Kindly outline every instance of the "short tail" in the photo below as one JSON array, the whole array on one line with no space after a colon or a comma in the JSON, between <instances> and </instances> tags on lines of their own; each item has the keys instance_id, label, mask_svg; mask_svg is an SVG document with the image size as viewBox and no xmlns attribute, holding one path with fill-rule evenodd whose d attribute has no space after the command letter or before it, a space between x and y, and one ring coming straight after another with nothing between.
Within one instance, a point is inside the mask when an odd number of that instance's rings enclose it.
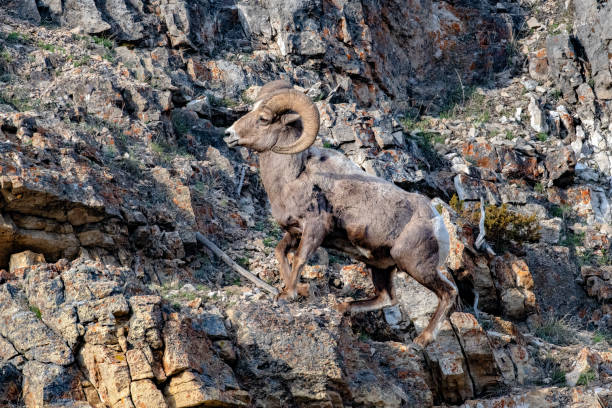
<instances>
[{"instance_id":1,"label":"short tail","mask_svg":"<svg viewBox=\"0 0 612 408\"><path fill-rule=\"evenodd\" d=\"M450 250L450 237L443 218L433 205L431 207L434 214L433 218L431 219L434 235L438 243L438 251L439 257L438 264L438 268L442 267L445 263L448 257Z\"/></svg>"}]
</instances>

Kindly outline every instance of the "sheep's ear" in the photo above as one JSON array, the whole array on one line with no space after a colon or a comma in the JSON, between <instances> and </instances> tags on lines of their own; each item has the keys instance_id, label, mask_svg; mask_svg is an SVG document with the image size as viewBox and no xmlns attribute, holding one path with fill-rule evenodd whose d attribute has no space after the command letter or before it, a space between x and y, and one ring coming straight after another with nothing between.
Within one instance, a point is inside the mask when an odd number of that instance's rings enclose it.
<instances>
[{"instance_id":1,"label":"sheep's ear","mask_svg":"<svg viewBox=\"0 0 612 408\"><path fill-rule=\"evenodd\" d=\"M300 115L299 115L295 113L288 113L281 116L281 123L286 126L287 126L299 120L300 120Z\"/></svg>"}]
</instances>

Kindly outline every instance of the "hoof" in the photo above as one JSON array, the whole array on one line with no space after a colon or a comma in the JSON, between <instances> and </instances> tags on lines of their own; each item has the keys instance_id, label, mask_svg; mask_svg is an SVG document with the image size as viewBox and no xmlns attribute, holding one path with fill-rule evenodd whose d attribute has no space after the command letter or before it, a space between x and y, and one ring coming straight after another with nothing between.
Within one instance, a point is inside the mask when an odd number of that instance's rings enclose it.
<instances>
[{"instance_id":1,"label":"hoof","mask_svg":"<svg viewBox=\"0 0 612 408\"><path fill-rule=\"evenodd\" d=\"M424 332L420 334L422 335L417 336L413 341L414 344L423 349L427 347L430 343L434 341L433 337L430 333Z\"/></svg>"},{"instance_id":2,"label":"hoof","mask_svg":"<svg viewBox=\"0 0 612 408\"><path fill-rule=\"evenodd\" d=\"M296 299L297 299L297 293L294 289L294 291L286 291L284 290L277 296L276 301L280 303L285 302L285 303L290 302Z\"/></svg>"},{"instance_id":3,"label":"hoof","mask_svg":"<svg viewBox=\"0 0 612 408\"><path fill-rule=\"evenodd\" d=\"M306 283L299 283L297 287L297 292L299 295L300 296L307 298L310 296L310 285Z\"/></svg>"},{"instance_id":4,"label":"hoof","mask_svg":"<svg viewBox=\"0 0 612 408\"><path fill-rule=\"evenodd\" d=\"M342 314L345 314L349 312L350 310L350 303L348 302L342 302L335 305L335 309Z\"/></svg>"}]
</instances>

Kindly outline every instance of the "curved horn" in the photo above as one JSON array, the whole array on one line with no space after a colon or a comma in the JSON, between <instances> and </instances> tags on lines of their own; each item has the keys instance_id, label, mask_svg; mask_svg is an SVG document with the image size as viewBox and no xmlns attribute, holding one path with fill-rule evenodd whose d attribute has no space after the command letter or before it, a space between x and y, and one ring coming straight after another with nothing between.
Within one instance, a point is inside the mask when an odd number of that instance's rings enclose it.
<instances>
[{"instance_id":1,"label":"curved horn","mask_svg":"<svg viewBox=\"0 0 612 408\"><path fill-rule=\"evenodd\" d=\"M318 133L320 122L319 113L315 104L303 93L299 91L291 89L291 90L284 91L270 97L270 98L264 105L275 113L279 113L290 110L294 111L301 117L303 129L301 136L293 143L286 146L273 146L272 152L283 154L294 154L305 150L313 144Z\"/></svg>"}]
</instances>

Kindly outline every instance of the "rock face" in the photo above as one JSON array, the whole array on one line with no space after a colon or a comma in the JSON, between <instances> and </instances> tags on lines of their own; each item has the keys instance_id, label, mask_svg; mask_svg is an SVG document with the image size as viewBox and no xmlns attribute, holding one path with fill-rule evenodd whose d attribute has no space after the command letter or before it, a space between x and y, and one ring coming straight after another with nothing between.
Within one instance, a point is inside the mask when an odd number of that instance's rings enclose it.
<instances>
[{"instance_id":1,"label":"rock face","mask_svg":"<svg viewBox=\"0 0 612 408\"><path fill-rule=\"evenodd\" d=\"M534 286L533 278L527 265L524 260L518 258L510 253L507 253L502 256L496 257L492 263L492 271L495 277L496 288L499 292L503 310L506 315L514 319L523 319L528 315L537 312L536 296L533 292Z\"/></svg>"},{"instance_id":2,"label":"rock face","mask_svg":"<svg viewBox=\"0 0 612 408\"><path fill-rule=\"evenodd\" d=\"M212 343L202 329L204 323L172 314L164 325L160 309L161 298L146 293L147 289L131 270L118 268L107 269L96 263L78 260L73 263L43 264L29 269L18 283L26 292L9 283L0 286L0 356L3 362L1 395L9 402L22 398L28 407L46 406L64 400L87 402L93 406L156 406L183 407L206 404L240 407L249 405L249 394L241 389L231 369L213 351ZM159 384L165 381L167 385L162 389ZM163 335L159 331L164 326Z\"/></svg>"},{"instance_id":3,"label":"rock face","mask_svg":"<svg viewBox=\"0 0 612 408\"><path fill-rule=\"evenodd\" d=\"M596 2L591 0L580 0L575 3L576 19L574 23L578 38L591 65L591 70L590 74L594 81L594 90L598 98L604 100L608 100L612 99L612 75L611 68L609 64L609 57L605 53L610 50L610 45L612 41L609 24L612 8L609 3L600 8L598 7Z\"/></svg>"},{"instance_id":4,"label":"rock face","mask_svg":"<svg viewBox=\"0 0 612 408\"><path fill-rule=\"evenodd\" d=\"M110 32L112 37L120 41L140 41L154 47L166 43L165 33L159 30L161 25L165 28L172 47L202 47L205 53L212 55L228 49L233 52L271 51L279 57L302 61L305 85L310 86L324 77L335 78L331 90L337 87L339 95L346 92L364 106L376 102L381 95L406 100L408 96L406 89L423 100L452 87L458 81L455 71L459 70L465 84L504 67L506 49L500 45L512 36L508 15L499 14L488 5L451 4L426 0L415 1L409 5L393 1L373 1L364 3L351 0L338 3L297 1L287 2L273 0L255 3L242 0L232 4L177 0L149 4L119 0L61 2L46 0L39 3L45 17L69 29L91 34ZM238 79L251 81L248 74L235 64L220 61L203 67L199 76L206 87L214 87L213 82L220 79L227 86ZM35 3L27 0L24 5L32 19L40 20ZM489 36L484 40L480 30L486 26ZM243 85L237 84L237 93L244 91ZM318 65L318 74L311 68Z\"/></svg>"},{"instance_id":5,"label":"rock face","mask_svg":"<svg viewBox=\"0 0 612 408\"><path fill-rule=\"evenodd\" d=\"M432 395L427 386L422 355L403 343L357 342L343 318L330 307L307 309L274 306L260 299L260 302L241 305L229 312L230 319L237 329L237 343L241 351L238 372L254 393L255 404L284 405L318 405L350 403L368 406L432 406Z\"/></svg>"},{"instance_id":6,"label":"rock face","mask_svg":"<svg viewBox=\"0 0 612 408\"><path fill-rule=\"evenodd\" d=\"M565 4L544 0L527 9L523 3L414 0L261 1L111 0L4 0L0 9L0 405L97 407L351 407L516 406L611 405L611 359L609 352L612 219L612 160L609 1L579 0ZM403 189L428 194L450 233L450 255L441 274L458 286L459 302L433 343L419 351L411 342L428 324L439 300L403 270L393 275L396 304L381 311L342 317L334 308L338 301L364 298L374 293L369 269L338 252L321 248L301 275L312 295L289 304L275 303L197 246L196 232L206 234L235 260L275 286L281 286L273 250L283 233L270 218L269 205L258 172L257 155L242 149L228 149L221 138L225 129L249 110L262 84L274 79L286 79L315 101L322 121L315 147L340 150L368 173L385 178ZM525 241L507 220L517 215L533 216L530 227L540 227L539 235ZM480 201L504 211L479 225ZM558 346L548 331L572 331L574 325L582 331ZM569 387L560 387L564 373Z\"/></svg>"}]
</instances>

